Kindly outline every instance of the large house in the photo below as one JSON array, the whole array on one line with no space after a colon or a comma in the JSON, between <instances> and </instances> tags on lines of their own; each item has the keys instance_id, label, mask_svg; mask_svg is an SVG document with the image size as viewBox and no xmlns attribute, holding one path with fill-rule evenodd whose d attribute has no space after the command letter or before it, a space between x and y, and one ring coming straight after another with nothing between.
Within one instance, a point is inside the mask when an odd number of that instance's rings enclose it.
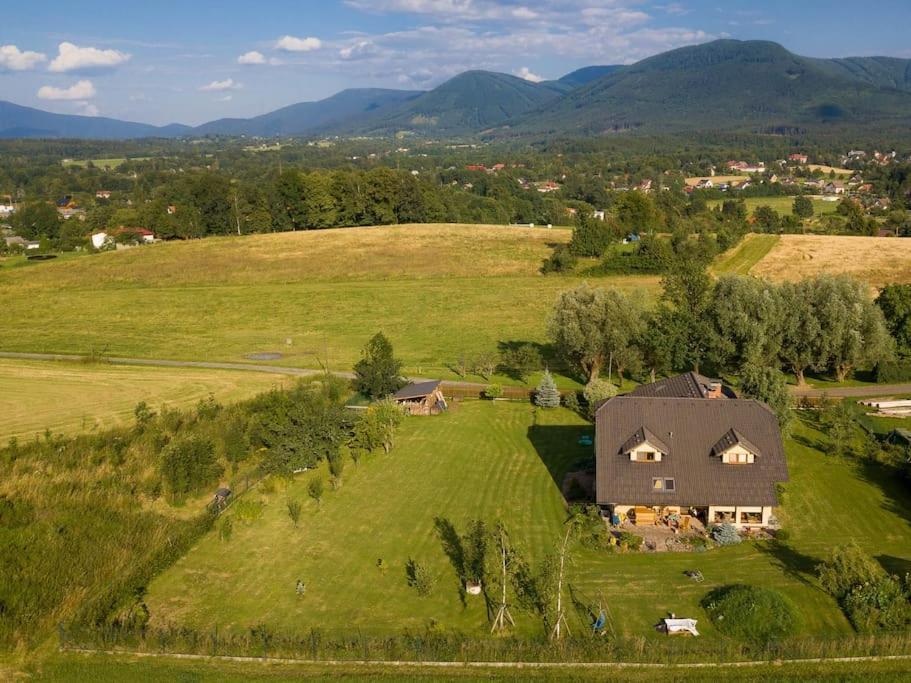
<instances>
[{"instance_id":1,"label":"large house","mask_svg":"<svg viewBox=\"0 0 911 683\"><path fill-rule=\"evenodd\" d=\"M738 398L728 387L693 372L639 387L630 393L608 399L596 412L596 499L601 509L613 518L654 519L656 515L680 514L693 516L706 525L729 522L739 527L767 527L777 504L776 485L789 479L778 421L772 411L761 402Z\"/></svg>"}]
</instances>

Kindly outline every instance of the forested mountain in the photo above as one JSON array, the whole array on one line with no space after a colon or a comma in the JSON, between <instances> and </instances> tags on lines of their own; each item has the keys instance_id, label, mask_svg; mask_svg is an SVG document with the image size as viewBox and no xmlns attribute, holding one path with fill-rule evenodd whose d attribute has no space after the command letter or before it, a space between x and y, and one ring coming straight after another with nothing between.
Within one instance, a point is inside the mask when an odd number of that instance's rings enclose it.
<instances>
[{"instance_id":1,"label":"forested mountain","mask_svg":"<svg viewBox=\"0 0 911 683\"><path fill-rule=\"evenodd\" d=\"M151 136L209 135L292 136L411 133L438 138L479 134L541 136L597 135L616 131L658 133L686 131L805 129L839 125L905 128L911 123L911 60L881 57L822 59L797 56L774 42L720 40L665 52L628 66L591 66L574 71L557 80L536 83L506 74L483 71L467 71L426 92L379 89L351 89L317 102L298 103L251 119L221 119L193 128L178 125L163 127L81 116L65 116L0 102L0 137L133 138Z\"/></svg>"},{"instance_id":2,"label":"forested mountain","mask_svg":"<svg viewBox=\"0 0 911 683\"><path fill-rule=\"evenodd\" d=\"M240 135L268 137L273 136L304 136L315 133L329 126L337 127L359 117L376 116L420 95L422 91L409 91L385 89L347 89L321 101L297 103L260 116L248 119L221 119L204 124L191 130L193 135Z\"/></svg>"},{"instance_id":3,"label":"forested mountain","mask_svg":"<svg viewBox=\"0 0 911 683\"><path fill-rule=\"evenodd\" d=\"M73 138L116 139L150 137L172 137L186 134L191 128L175 124L163 127L158 127L146 124L122 121L108 118L57 114L15 104L10 102L0 101L0 138Z\"/></svg>"},{"instance_id":4,"label":"forested mountain","mask_svg":"<svg viewBox=\"0 0 911 683\"><path fill-rule=\"evenodd\" d=\"M364 132L394 132L405 129L435 135L453 134L458 135L482 131L505 124L523 114L561 97L565 89L549 83L534 83L511 75L482 71L469 71L452 78L436 88L409 101L387 115L362 122L357 128Z\"/></svg>"},{"instance_id":5,"label":"forested mountain","mask_svg":"<svg viewBox=\"0 0 911 683\"><path fill-rule=\"evenodd\" d=\"M911 121L911 93L876 86L847 73L845 67L795 55L778 44L764 41L721 40L662 53L611 73L530 114L517 125L525 133L594 134L624 130L668 131L773 127L802 127L828 123L861 124Z\"/></svg>"}]
</instances>

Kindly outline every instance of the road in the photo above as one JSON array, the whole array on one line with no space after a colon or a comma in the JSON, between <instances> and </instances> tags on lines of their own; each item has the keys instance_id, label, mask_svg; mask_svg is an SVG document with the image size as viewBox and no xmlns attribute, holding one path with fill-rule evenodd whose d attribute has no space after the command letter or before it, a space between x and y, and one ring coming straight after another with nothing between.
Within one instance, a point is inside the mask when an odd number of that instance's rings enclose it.
<instances>
[{"instance_id":1,"label":"road","mask_svg":"<svg viewBox=\"0 0 911 683\"><path fill-rule=\"evenodd\" d=\"M252 363L223 362L117 357L105 357L104 362L121 365L161 367L177 367L228 370L248 371L304 377L311 377L323 374L322 370ZM911 393L911 383L822 388L791 386L790 390L793 396L817 398L824 395L835 398L902 395ZM84 356L73 354L30 353L24 352L0 352L0 358L25 360L81 362L85 360ZM487 384L446 380L446 385L471 390L482 390ZM333 375L351 380L354 376L352 372L332 371ZM408 381L425 381L430 378L416 377L408 377Z\"/></svg>"}]
</instances>

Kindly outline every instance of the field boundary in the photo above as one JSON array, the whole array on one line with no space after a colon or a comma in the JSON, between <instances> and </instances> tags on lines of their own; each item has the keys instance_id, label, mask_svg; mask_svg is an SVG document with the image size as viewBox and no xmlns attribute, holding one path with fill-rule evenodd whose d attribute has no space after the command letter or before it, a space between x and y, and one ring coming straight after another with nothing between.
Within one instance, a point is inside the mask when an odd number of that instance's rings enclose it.
<instances>
[{"instance_id":1,"label":"field boundary","mask_svg":"<svg viewBox=\"0 0 911 683\"><path fill-rule=\"evenodd\" d=\"M108 650L59 646L59 652L95 655L122 656L141 658L168 658L181 660L325 666L334 667L386 667L393 668L424 667L428 668L509 669L699 669L726 668L748 668L752 667L839 663L843 664L900 661L911 661L911 654L834 657L794 658L721 662L691 662L673 663L651 662L514 662L492 661L386 660L368 659L357 660L319 659L302 659L282 657L226 655L209 655L189 653L145 652L127 650Z\"/></svg>"}]
</instances>

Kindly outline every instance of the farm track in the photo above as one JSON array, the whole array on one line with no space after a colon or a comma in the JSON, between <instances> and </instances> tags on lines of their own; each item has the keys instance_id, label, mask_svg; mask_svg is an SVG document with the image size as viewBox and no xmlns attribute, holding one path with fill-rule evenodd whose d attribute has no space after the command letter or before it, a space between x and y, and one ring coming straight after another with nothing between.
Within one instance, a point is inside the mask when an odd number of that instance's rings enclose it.
<instances>
[{"instance_id":1,"label":"farm track","mask_svg":"<svg viewBox=\"0 0 911 683\"><path fill-rule=\"evenodd\" d=\"M194 361L163 359L116 357L107 357L102 362L119 365L181 368L194 368L256 372L303 377L313 377L323 374L323 370L264 364L209 361ZM825 396L837 398L883 396L911 394L911 383L822 388L789 386L790 393L797 397L817 398ZM25 360L48 361L85 362L85 356L74 354L61 354L0 351L0 358ZM447 386L469 390L482 390L488 385L481 383L446 380ZM354 373L342 371L331 371L334 376L351 380ZM406 377L410 381L425 381L431 378L421 377Z\"/></svg>"}]
</instances>

